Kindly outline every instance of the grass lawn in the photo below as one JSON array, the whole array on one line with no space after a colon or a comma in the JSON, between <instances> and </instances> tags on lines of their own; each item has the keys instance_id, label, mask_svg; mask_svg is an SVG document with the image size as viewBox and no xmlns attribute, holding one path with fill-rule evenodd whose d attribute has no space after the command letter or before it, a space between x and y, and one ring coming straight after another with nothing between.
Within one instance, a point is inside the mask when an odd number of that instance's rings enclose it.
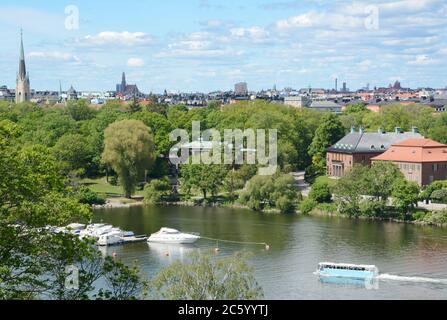
<instances>
[{"instance_id":1,"label":"grass lawn","mask_svg":"<svg viewBox=\"0 0 447 320\"><path fill-rule=\"evenodd\" d=\"M93 179L85 179L81 180L82 184L88 187L93 191L99 194L103 194L104 195L108 198L121 198L124 196L123 191L121 186L114 186L106 182L106 177L101 177L103 178ZM143 195L143 191L137 190L135 193L136 196L141 196Z\"/></svg>"},{"instance_id":2,"label":"grass lawn","mask_svg":"<svg viewBox=\"0 0 447 320\"><path fill-rule=\"evenodd\" d=\"M329 183L327 184L331 187L335 186L335 185L337 181L336 179L333 179L326 176L320 176L316 178L315 182L324 182Z\"/></svg>"}]
</instances>

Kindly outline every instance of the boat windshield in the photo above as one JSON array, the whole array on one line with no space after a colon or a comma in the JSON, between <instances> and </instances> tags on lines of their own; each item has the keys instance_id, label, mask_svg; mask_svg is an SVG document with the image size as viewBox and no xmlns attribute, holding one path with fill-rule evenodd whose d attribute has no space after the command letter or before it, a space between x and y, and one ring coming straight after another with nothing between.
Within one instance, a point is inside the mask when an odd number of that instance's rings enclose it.
<instances>
[{"instance_id":1,"label":"boat windshield","mask_svg":"<svg viewBox=\"0 0 447 320\"><path fill-rule=\"evenodd\" d=\"M166 228L162 228L159 232L159 233L164 234L179 234L180 232L178 230Z\"/></svg>"},{"instance_id":2,"label":"boat windshield","mask_svg":"<svg viewBox=\"0 0 447 320\"><path fill-rule=\"evenodd\" d=\"M321 264L319 268L319 270L329 269L338 270L344 270L363 271L372 271L372 269L371 268L367 268L363 266L349 265L325 264Z\"/></svg>"}]
</instances>

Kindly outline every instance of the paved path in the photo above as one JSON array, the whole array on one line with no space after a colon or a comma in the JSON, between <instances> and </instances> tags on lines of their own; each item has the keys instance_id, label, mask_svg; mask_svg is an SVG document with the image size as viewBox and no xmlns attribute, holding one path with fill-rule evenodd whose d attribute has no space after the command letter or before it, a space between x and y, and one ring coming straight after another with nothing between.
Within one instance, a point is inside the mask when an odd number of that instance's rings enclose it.
<instances>
[{"instance_id":1,"label":"paved path","mask_svg":"<svg viewBox=\"0 0 447 320\"><path fill-rule=\"evenodd\" d=\"M447 204L441 204L433 203L427 204L424 202L418 202L418 208L424 209L432 211L439 211L446 210L447 208Z\"/></svg>"},{"instance_id":2,"label":"paved path","mask_svg":"<svg viewBox=\"0 0 447 320\"><path fill-rule=\"evenodd\" d=\"M294 177L295 183L295 185L301 193L302 195L307 197L310 191L310 185L306 182L304 178L305 177L305 173L304 171L301 171L297 172L293 172L290 174Z\"/></svg>"}]
</instances>

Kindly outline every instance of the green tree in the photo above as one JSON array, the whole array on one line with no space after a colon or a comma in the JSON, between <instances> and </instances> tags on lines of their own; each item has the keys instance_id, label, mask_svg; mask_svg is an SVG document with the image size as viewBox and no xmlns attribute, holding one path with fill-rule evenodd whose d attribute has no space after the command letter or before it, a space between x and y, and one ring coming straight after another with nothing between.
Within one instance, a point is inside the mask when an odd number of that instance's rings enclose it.
<instances>
[{"instance_id":1,"label":"green tree","mask_svg":"<svg viewBox=\"0 0 447 320\"><path fill-rule=\"evenodd\" d=\"M67 102L67 109L68 113L73 120L78 121L89 120L95 117L95 115L96 111L89 106L87 101L83 99L79 100L72 100Z\"/></svg>"},{"instance_id":2,"label":"green tree","mask_svg":"<svg viewBox=\"0 0 447 320\"><path fill-rule=\"evenodd\" d=\"M166 198L172 195L172 187L170 183L168 178L160 179L161 180L154 179L145 187L144 192L144 204L159 204L166 200Z\"/></svg>"},{"instance_id":3,"label":"green tree","mask_svg":"<svg viewBox=\"0 0 447 320\"><path fill-rule=\"evenodd\" d=\"M86 175L91 168L94 156L94 152L89 139L79 134L66 134L60 138L52 149L53 153L57 160L62 162L64 169L67 174L70 172L76 172L80 176Z\"/></svg>"},{"instance_id":4,"label":"green tree","mask_svg":"<svg viewBox=\"0 0 447 320\"><path fill-rule=\"evenodd\" d=\"M210 254L196 253L191 256L191 261L187 263L178 261L161 271L152 282L157 298L172 300L253 300L263 298L262 288L259 286L254 277L252 268L245 262L246 255L241 252L229 257L215 259Z\"/></svg>"},{"instance_id":5,"label":"green tree","mask_svg":"<svg viewBox=\"0 0 447 320\"><path fill-rule=\"evenodd\" d=\"M216 196L220 189L223 183L223 181L227 173L227 169L223 166L219 165L195 164L186 164L181 166L180 170L181 178L181 185L182 189L188 194L193 190L197 190L201 192L206 201L208 195Z\"/></svg>"},{"instance_id":6,"label":"green tree","mask_svg":"<svg viewBox=\"0 0 447 320\"><path fill-rule=\"evenodd\" d=\"M332 195L329 185L326 181L316 181L312 186L311 190L308 197L318 203L327 203L331 201Z\"/></svg>"},{"instance_id":7,"label":"green tree","mask_svg":"<svg viewBox=\"0 0 447 320\"><path fill-rule=\"evenodd\" d=\"M278 174L274 176L254 176L247 184L245 189L240 196L240 201L248 206L252 209L258 211L270 208L276 208L285 213L293 211L294 208L297 201L298 195L294 185L294 181L293 177L287 174Z\"/></svg>"},{"instance_id":8,"label":"green tree","mask_svg":"<svg viewBox=\"0 0 447 320\"><path fill-rule=\"evenodd\" d=\"M332 145L343 137L345 133L343 126L337 116L331 113L327 113L323 118L321 122L315 133L314 137L308 151L310 156L312 157L312 164L317 174L324 174L326 171L326 150Z\"/></svg>"},{"instance_id":9,"label":"green tree","mask_svg":"<svg viewBox=\"0 0 447 320\"><path fill-rule=\"evenodd\" d=\"M363 192L367 195L375 196L377 200L382 200L386 201L391 195L393 186L396 180L403 179L404 177L400 170L394 163L380 161L373 164L369 170L365 177L365 182L366 190Z\"/></svg>"},{"instance_id":10,"label":"green tree","mask_svg":"<svg viewBox=\"0 0 447 320\"><path fill-rule=\"evenodd\" d=\"M365 182L365 178L368 173L368 167L363 166L359 165L355 165L345 176L338 180L334 188L334 199L338 205L338 209L342 214L346 214L350 217L357 217L361 215L361 210L360 206L362 201L362 194L366 190Z\"/></svg>"},{"instance_id":11,"label":"green tree","mask_svg":"<svg viewBox=\"0 0 447 320\"><path fill-rule=\"evenodd\" d=\"M143 177L145 171L150 169L155 157L155 148L152 135L149 128L145 126L143 122L135 120L122 120L112 124L106 129L104 134L105 140L105 147L102 156L103 162L111 167L118 175L127 198L131 198L132 194L139 179Z\"/></svg>"},{"instance_id":12,"label":"green tree","mask_svg":"<svg viewBox=\"0 0 447 320\"><path fill-rule=\"evenodd\" d=\"M395 182L392 190L393 204L399 211L403 214L404 218L409 218L408 217L415 208L419 199L420 188L415 182L411 182L404 179L400 179Z\"/></svg>"}]
</instances>

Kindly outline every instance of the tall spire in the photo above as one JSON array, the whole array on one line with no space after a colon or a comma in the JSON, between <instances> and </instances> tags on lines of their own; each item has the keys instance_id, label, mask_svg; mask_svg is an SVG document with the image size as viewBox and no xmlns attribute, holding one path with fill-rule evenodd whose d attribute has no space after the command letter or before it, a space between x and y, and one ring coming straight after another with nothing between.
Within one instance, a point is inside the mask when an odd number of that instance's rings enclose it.
<instances>
[{"instance_id":1,"label":"tall spire","mask_svg":"<svg viewBox=\"0 0 447 320\"><path fill-rule=\"evenodd\" d=\"M20 51L19 70L19 75L18 73L19 79L24 80L26 77L26 70L25 59L23 41L23 31L21 28L20 33L20 38L21 36L20 43Z\"/></svg>"}]
</instances>

